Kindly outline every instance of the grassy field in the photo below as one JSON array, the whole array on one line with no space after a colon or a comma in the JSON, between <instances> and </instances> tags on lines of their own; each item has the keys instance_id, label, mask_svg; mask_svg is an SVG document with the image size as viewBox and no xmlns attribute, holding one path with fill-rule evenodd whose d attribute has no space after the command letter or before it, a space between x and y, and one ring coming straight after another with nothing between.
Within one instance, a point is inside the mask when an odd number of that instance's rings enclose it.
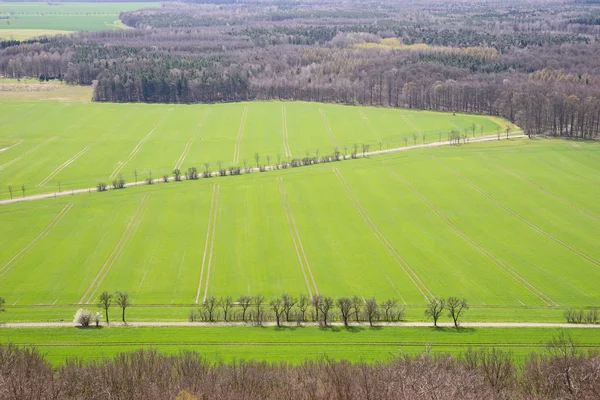
<instances>
[{"instance_id":1,"label":"grassy field","mask_svg":"<svg viewBox=\"0 0 600 400\"><path fill-rule=\"evenodd\" d=\"M197 351L211 361L253 360L280 361L296 363L325 356L353 361L385 361L400 355L422 353L428 348L433 353L461 354L469 348L496 347L511 351L518 360L535 351L543 351L545 343L558 334L559 330L532 328L528 329L494 328L463 329L405 328L336 328L298 327L288 328L260 327L190 327L130 328L108 328L84 330L72 328L36 328L0 329L0 343L10 342L39 349L51 363L60 364L67 358L77 357L86 361L111 357L122 352L134 351L140 348L152 348L164 353L171 354L186 350ZM600 335L596 329L576 329L569 331L582 352L600 346Z\"/></svg>"},{"instance_id":2,"label":"grassy field","mask_svg":"<svg viewBox=\"0 0 600 400\"><path fill-rule=\"evenodd\" d=\"M37 36L49 34L67 33L77 31L91 31L121 29L126 28L119 20L119 12L159 6L157 2L139 3L67 3L58 5L32 2L0 2L0 17L9 17L0 19L0 38L22 40Z\"/></svg>"}]
</instances>

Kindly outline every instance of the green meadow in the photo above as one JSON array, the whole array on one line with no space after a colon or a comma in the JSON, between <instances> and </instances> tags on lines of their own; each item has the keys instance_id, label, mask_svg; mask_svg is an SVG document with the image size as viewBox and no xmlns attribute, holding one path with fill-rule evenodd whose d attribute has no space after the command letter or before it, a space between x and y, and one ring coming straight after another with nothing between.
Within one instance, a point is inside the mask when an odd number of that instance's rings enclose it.
<instances>
[{"instance_id":1,"label":"green meadow","mask_svg":"<svg viewBox=\"0 0 600 400\"><path fill-rule=\"evenodd\" d=\"M272 362L298 363L310 359L318 359L325 356L339 360L372 362L389 360L402 355L422 353L428 351L433 354L449 354L459 355L470 349L494 347L510 351L517 360L521 360L533 351L541 352L548 341L560 332L555 329L525 328L463 328L458 330L451 328L408 328L386 327L373 328L361 327L344 328L292 327L247 327L162 327L144 328L138 327L89 329L85 330L73 328L30 328L0 329L0 343L14 343L21 346L34 347L42 352L47 360L56 365L64 363L67 358L76 358L86 361L99 361L124 352L135 351L141 348L153 349L166 354L176 354L182 351L196 351L208 360L215 362L231 362L235 360L262 360ZM600 336L595 329L570 329L569 333L578 346L577 350L584 353L600 345Z\"/></svg>"},{"instance_id":2,"label":"green meadow","mask_svg":"<svg viewBox=\"0 0 600 400\"><path fill-rule=\"evenodd\" d=\"M159 3L154 2L140 3L135 2L129 3L125 2L105 3L67 3L55 4L35 2L0 2L0 38L9 39L23 40L36 36L66 33L77 31L93 31L119 29L127 28L119 20L119 13L143 8L158 7Z\"/></svg>"}]
</instances>

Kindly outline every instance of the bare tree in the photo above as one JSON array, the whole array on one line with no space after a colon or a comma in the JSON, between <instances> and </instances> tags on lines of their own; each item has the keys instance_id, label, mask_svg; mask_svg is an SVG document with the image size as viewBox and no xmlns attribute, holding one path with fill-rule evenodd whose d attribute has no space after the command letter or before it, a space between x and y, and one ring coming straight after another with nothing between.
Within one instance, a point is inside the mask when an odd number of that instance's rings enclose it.
<instances>
[{"instance_id":1,"label":"bare tree","mask_svg":"<svg viewBox=\"0 0 600 400\"><path fill-rule=\"evenodd\" d=\"M224 321L227 322L228 320L228 315L234 304L233 300L231 296L226 296L228 297L222 298L220 299L219 304L222 309L223 309L224 315Z\"/></svg>"},{"instance_id":2,"label":"bare tree","mask_svg":"<svg viewBox=\"0 0 600 400\"><path fill-rule=\"evenodd\" d=\"M238 302L242 309L242 319L245 323L246 321L246 314L247 310L251 304L252 300L252 297L248 296L241 296L238 300Z\"/></svg>"},{"instance_id":3,"label":"bare tree","mask_svg":"<svg viewBox=\"0 0 600 400\"><path fill-rule=\"evenodd\" d=\"M305 317L306 312L310 304L310 300L306 295L302 294L301 294L299 298L298 305L298 310L302 322L306 320Z\"/></svg>"},{"instance_id":4,"label":"bare tree","mask_svg":"<svg viewBox=\"0 0 600 400\"><path fill-rule=\"evenodd\" d=\"M105 311L106 323L109 324L109 308L111 307L112 301L112 294L111 294L106 291L104 291L99 297L98 299L97 306Z\"/></svg>"},{"instance_id":5,"label":"bare tree","mask_svg":"<svg viewBox=\"0 0 600 400\"><path fill-rule=\"evenodd\" d=\"M276 298L272 300L271 300L269 304L271 308L275 315L277 327L281 326L281 319L284 313L284 301L280 298Z\"/></svg>"},{"instance_id":6,"label":"bare tree","mask_svg":"<svg viewBox=\"0 0 600 400\"><path fill-rule=\"evenodd\" d=\"M298 301L296 298L287 294L283 294L282 296L284 311L285 317L287 322L291 321L290 320L290 313L292 309Z\"/></svg>"},{"instance_id":7,"label":"bare tree","mask_svg":"<svg viewBox=\"0 0 600 400\"><path fill-rule=\"evenodd\" d=\"M22 185L21 189L22 191L22 196L25 197L25 192L26 190L25 185Z\"/></svg>"},{"instance_id":8,"label":"bare tree","mask_svg":"<svg viewBox=\"0 0 600 400\"><path fill-rule=\"evenodd\" d=\"M254 158L256 163L256 167L259 168L259 164L260 156L258 152L257 151L254 155Z\"/></svg>"},{"instance_id":9,"label":"bare tree","mask_svg":"<svg viewBox=\"0 0 600 400\"><path fill-rule=\"evenodd\" d=\"M214 296L209 296L203 303L203 309L206 310L208 316L209 322L214 322L214 317L215 311L219 304L217 300Z\"/></svg>"},{"instance_id":10,"label":"bare tree","mask_svg":"<svg viewBox=\"0 0 600 400\"><path fill-rule=\"evenodd\" d=\"M405 146L406 148L408 141L408 137L405 136L404 138Z\"/></svg>"},{"instance_id":11,"label":"bare tree","mask_svg":"<svg viewBox=\"0 0 600 400\"><path fill-rule=\"evenodd\" d=\"M8 185L8 190L10 194L10 199L14 198L13 197L13 193L12 186L10 185Z\"/></svg>"},{"instance_id":12,"label":"bare tree","mask_svg":"<svg viewBox=\"0 0 600 400\"><path fill-rule=\"evenodd\" d=\"M437 327L437 322L442 313L445 308L445 301L444 297L439 299L431 299L429 302L425 311L425 315L433 319L434 327Z\"/></svg>"},{"instance_id":13,"label":"bare tree","mask_svg":"<svg viewBox=\"0 0 600 400\"><path fill-rule=\"evenodd\" d=\"M459 324L458 321L461 315L464 311L468 310L468 306L466 298L460 299L456 297L448 297L447 302L448 316L452 318L454 322L454 326L458 328Z\"/></svg>"},{"instance_id":14,"label":"bare tree","mask_svg":"<svg viewBox=\"0 0 600 400\"><path fill-rule=\"evenodd\" d=\"M383 303L382 302L381 308L383 309L384 313L384 317L385 321L390 322L391 318L391 314L392 310L396 307L397 301L398 300L392 299L388 299L388 300Z\"/></svg>"},{"instance_id":15,"label":"bare tree","mask_svg":"<svg viewBox=\"0 0 600 400\"><path fill-rule=\"evenodd\" d=\"M6 300L2 297L0 297L0 312L2 312L6 311L4 305L5 307Z\"/></svg>"},{"instance_id":16,"label":"bare tree","mask_svg":"<svg viewBox=\"0 0 600 400\"><path fill-rule=\"evenodd\" d=\"M352 300L348 298L344 297L337 299L337 305L339 309L342 316L343 322L345 326L348 326L348 320L350 316L352 309Z\"/></svg>"},{"instance_id":17,"label":"bare tree","mask_svg":"<svg viewBox=\"0 0 600 400\"><path fill-rule=\"evenodd\" d=\"M312 298L311 303L311 304L314 308L315 312L315 320L318 321L319 321L319 315L321 304L323 300L323 299L320 295L316 295Z\"/></svg>"},{"instance_id":18,"label":"bare tree","mask_svg":"<svg viewBox=\"0 0 600 400\"><path fill-rule=\"evenodd\" d=\"M378 318L379 312L377 303L375 298L368 298L365 305L365 310L367 318L369 322L370 326L373 326L374 321Z\"/></svg>"},{"instance_id":19,"label":"bare tree","mask_svg":"<svg viewBox=\"0 0 600 400\"><path fill-rule=\"evenodd\" d=\"M180 169L177 168L173 170L173 173L175 181L181 181L181 173Z\"/></svg>"},{"instance_id":20,"label":"bare tree","mask_svg":"<svg viewBox=\"0 0 600 400\"><path fill-rule=\"evenodd\" d=\"M263 296L262 295L258 295L253 298L253 303L256 310L256 316L255 320L258 325L262 325L263 319L263 312L262 310L263 304L265 300Z\"/></svg>"},{"instance_id":21,"label":"bare tree","mask_svg":"<svg viewBox=\"0 0 600 400\"><path fill-rule=\"evenodd\" d=\"M115 301L118 307L122 308L122 322L125 323L125 314L126 310L131 304L129 300L129 294L126 292L117 291L115 295ZM108 317L107 320L108 322Z\"/></svg>"},{"instance_id":22,"label":"bare tree","mask_svg":"<svg viewBox=\"0 0 600 400\"><path fill-rule=\"evenodd\" d=\"M319 307L319 309L321 313L321 317L324 325L327 326L329 317L329 314L334 304L334 300L330 297L323 297Z\"/></svg>"}]
</instances>

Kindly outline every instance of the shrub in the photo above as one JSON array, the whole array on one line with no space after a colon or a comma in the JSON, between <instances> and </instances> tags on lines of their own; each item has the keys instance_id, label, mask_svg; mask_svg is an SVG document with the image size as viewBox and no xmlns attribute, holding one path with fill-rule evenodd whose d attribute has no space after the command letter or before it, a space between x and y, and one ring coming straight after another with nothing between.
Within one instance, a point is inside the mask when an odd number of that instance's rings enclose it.
<instances>
[{"instance_id":1,"label":"shrub","mask_svg":"<svg viewBox=\"0 0 600 400\"><path fill-rule=\"evenodd\" d=\"M101 316L99 312L84 309L80 309L75 313L74 320L74 324L78 325L82 327L89 327L91 323L95 323L98 327L101 321Z\"/></svg>"}]
</instances>

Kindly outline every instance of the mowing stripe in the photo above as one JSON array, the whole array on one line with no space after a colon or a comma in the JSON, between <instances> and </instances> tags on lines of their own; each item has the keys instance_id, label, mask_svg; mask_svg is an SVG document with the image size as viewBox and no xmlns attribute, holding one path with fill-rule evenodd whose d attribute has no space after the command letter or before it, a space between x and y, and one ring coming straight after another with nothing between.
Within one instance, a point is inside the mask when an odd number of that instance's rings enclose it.
<instances>
[{"instance_id":1,"label":"mowing stripe","mask_svg":"<svg viewBox=\"0 0 600 400\"><path fill-rule=\"evenodd\" d=\"M0 149L0 153L5 152L23 143L23 140L19 140L14 144L8 147L7 147Z\"/></svg>"},{"instance_id":2,"label":"mowing stripe","mask_svg":"<svg viewBox=\"0 0 600 400\"><path fill-rule=\"evenodd\" d=\"M536 187L543 192L554 198L560 202L570 207L575 209L588 217L597 221L600 221L600 216L597 215L591 212L572 203L551 191L545 188L533 181L515 171L501 165L487 156L481 153L477 153L480 157L492 163L506 172L516 177L521 180L526 182Z\"/></svg>"},{"instance_id":3,"label":"mowing stripe","mask_svg":"<svg viewBox=\"0 0 600 400\"><path fill-rule=\"evenodd\" d=\"M94 140L71 158L67 160L52 172L52 173L36 186L37 188L44 186L52 179L68 166L74 162L80 157L86 153L93 145L118 128L131 112L128 112L123 118L100 136Z\"/></svg>"},{"instance_id":4,"label":"mowing stripe","mask_svg":"<svg viewBox=\"0 0 600 400\"><path fill-rule=\"evenodd\" d=\"M194 131L188 142L181 155L175 164L174 169L181 169L181 166L185 160L197 135L199 133L203 126L212 108L208 107L205 111L196 131Z\"/></svg>"},{"instance_id":5,"label":"mowing stripe","mask_svg":"<svg viewBox=\"0 0 600 400\"><path fill-rule=\"evenodd\" d=\"M375 136L380 144L382 141L382 139L379 133L373 125L366 115L362 110L359 110L358 112L360 116L367 125L371 131Z\"/></svg>"},{"instance_id":6,"label":"mowing stripe","mask_svg":"<svg viewBox=\"0 0 600 400\"><path fill-rule=\"evenodd\" d=\"M331 127L326 116L325 111L321 108L320 107L319 111L321 115L322 121L326 129L329 136L331 142L334 147L338 146L337 145L337 142Z\"/></svg>"},{"instance_id":7,"label":"mowing stripe","mask_svg":"<svg viewBox=\"0 0 600 400\"><path fill-rule=\"evenodd\" d=\"M600 268L600 261L586 254L552 235L525 218L515 211L498 200L465 177L453 169L447 166L433 156L430 156L439 164L446 169L454 174L468 184L474 189L498 206L524 223L536 232L550 239L574 253L574 254L587 261L591 264L599 268Z\"/></svg>"},{"instance_id":8,"label":"mowing stripe","mask_svg":"<svg viewBox=\"0 0 600 400\"><path fill-rule=\"evenodd\" d=\"M319 293L314 276L312 273L311 267L304 249L300 235L295 222L289 201L283 178L277 176L277 183L281 201L292 240L294 244L295 250L298 258L311 300L313 297L313 292L307 276L307 271L311 278L315 293L319 296Z\"/></svg>"},{"instance_id":9,"label":"mowing stripe","mask_svg":"<svg viewBox=\"0 0 600 400\"><path fill-rule=\"evenodd\" d=\"M213 215L212 229L211 238L210 251L207 266L207 271L205 287L203 302L206 301L208 290L209 281L213 255L214 243L215 239L216 227L218 212L218 206L220 189L220 185L218 183L216 187L215 205Z\"/></svg>"},{"instance_id":10,"label":"mowing stripe","mask_svg":"<svg viewBox=\"0 0 600 400\"><path fill-rule=\"evenodd\" d=\"M134 148L124 162L120 163L117 167L109 177L109 179L113 179L118 176L121 171L133 158L139 151L143 145L162 124L174 109L175 108L169 108L161 118L158 122L146 136L140 140L140 141Z\"/></svg>"},{"instance_id":11,"label":"mowing stripe","mask_svg":"<svg viewBox=\"0 0 600 400\"><path fill-rule=\"evenodd\" d=\"M340 171L334 167L333 170L357 210L365 222L372 232L381 243L396 262L403 270L416 287L421 293L427 301L435 300L436 298L402 256L397 252L395 248L388 240L385 236L379 229L357 197L352 190L350 186L346 181Z\"/></svg>"},{"instance_id":12,"label":"mowing stripe","mask_svg":"<svg viewBox=\"0 0 600 400\"><path fill-rule=\"evenodd\" d=\"M215 208L215 203L216 193L218 185L217 184L213 184L212 194L211 199L208 222L206 237L202 262L201 270L197 292L197 295L195 299L195 303L198 304L199 299L201 291L202 284L206 261L207 253L213 218L213 211Z\"/></svg>"},{"instance_id":13,"label":"mowing stripe","mask_svg":"<svg viewBox=\"0 0 600 400\"><path fill-rule=\"evenodd\" d=\"M244 107L239 127L238 134L236 138L236 140L234 148L234 154L232 163L235 164L239 163L239 157L241 145L242 140L245 127L246 120L248 112L248 106L244 106Z\"/></svg>"},{"instance_id":14,"label":"mowing stripe","mask_svg":"<svg viewBox=\"0 0 600 400\"><path fill-rule=\"evenodd\" d=\"M411 121L403 114L401 116L404 121L412 127L415 131L421 135L423 135L423 132Z\"/></svg>"},{"instance_id":15,"label":"mowing stripe","mask_svg":"<svg viewBox=\"0 0 600 400\"><path fill-rule=\"evenodd\" d=\"M29 243L22 249L12 258L5 264L0 268L0 279L20 260L31 250L44 238L49 234L52 230L64 217L73 206L72 204L66 204L63 208L51 222Z\"/></svg>"},{"instance_id":16,"label":"mowing stripe","mask_svg":"<svg viewBox=\"0 0 600 400\"><path fill-rule=\"evenodd\" d=\"M97 274L80 300L78 304L88 303L90 302L105 278L123 250L139 224L142 218L142 215L151 194L146 193L140 201L131 218L122 235L111 253Z\"/></svg>"},{"instance_id":17,"label":"mowing stripe","mask_svg":"<svg viewBox=\"0 0 600 400\"><path fill-rule=\"evenodd\" d=\"M386 165L386 166L395 177L407 186L414 195L418 198L437 216L440 221L444 223L449 230L462 239L501 270L506 273L519 284L540 299L541 301L550 306L560 306L554 301L539 289L537 288L505 263L496 257L483 246L472 239L459 228L440 210L433 204L404 177Z\"/></svg>"},{"instance_id":18,"label":"mowing stripe","mask_svg":"<svg viewBox=\"0 0 600 400\"><path fill-rule=\"evenodd\" d=\"M0 165L0 171L9 166L19 161L42 146L47 143L56 139L57 137L58 136L53 136L40 144L31 149L19 156L13 159L2 165Z\"/></svg>"},{"instance_id":19,"label":"mowing stripe","mask_svg":"<svg viewBox=\"0 0 600 400\"><path fill-rule=\"evenodd\" d=\"M289 146L289 140L287 124L286 107L282 105L282 128L283 136L284 144L283 142L285 154L287 158L292 158L292 154L290 149Z\"/></svg>"}]
</instances>

